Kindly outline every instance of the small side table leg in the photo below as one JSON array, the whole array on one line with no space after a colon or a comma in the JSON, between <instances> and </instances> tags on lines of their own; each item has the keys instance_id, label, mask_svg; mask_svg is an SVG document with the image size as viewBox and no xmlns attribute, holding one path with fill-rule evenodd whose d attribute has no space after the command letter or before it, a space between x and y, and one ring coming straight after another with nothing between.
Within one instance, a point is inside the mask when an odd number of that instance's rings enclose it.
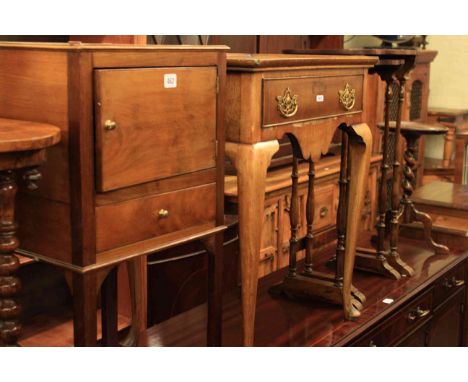
<instances>
[{"instance_id":1,"label":"small side table leg","mask_svg":"<svg viewBox=\"0 0 468 382\"><path fill-rule=\"evenodd\" d=\"M263 224L265 189L266 173L272 157L279 149L279 145L276 140L251 144L246 144L227 142L225 146L226 156L230 159L237 171L239 216L240 255L242 288L243 323L244 335L243 342L244 346L253 346L254 340L254 331L258 276L258 267L262 224Z\"/></svg>"},{"instance_id":2,"label":"small side table leg","mask_svg":"<svg viewBox=\"0 0 468 382\"><path fill-rule=\"evenodd\" d=\"M17 226L15 222L15 199L17 188L13 171L1 171L0 174L0 279L0 345L7 346L17 346L17 341L21 328L18 319L21 310L20 306L14 298L21 288L20 280L14 275L19 267L19 261L15 254L15 251L19 245L16 235Z\"/></svg>"},{"instance_id":3,"label":"small side table leg","mask_svg":"<svg viewBox=\"0 0 468 382\"><path fill-rule=\"evenodd\" d=\"M404 207L403 218L404 223L411 223L415 221L423 223L424 229L424 237L427 244L438 254L448 254L450 250L446 246L436 243L432 238L432 220L430 216L417 210L411 200L411 196L413 192L413 182L415 178L413 171L416 165L416 156L415 154L418 140L420 136L413 133L404 133L404 135L407 145L404 155L405 165L403 170L404 178L402 183L403 193L402 203Z\"/></svg>"},{"instance_id":4,"label":"small side table leg","mask_svg":"<svg viewBox=\"0 0 468 382\"><path fill-rule=\"evenodd\" d=\"M345 243L343 269L343 286L342 290L344 315L348 319L353 319L359 317L360 313L353 303L352 288L352 280L357 244L357 238L361 213L364 200L364 191L366 186L370 162L370 157L372 145L372 135L369 127L365 124L360 124L347 127L349 146L349 163L350 175L347 187L348 191L347 204L345 211L346 215L346 224Z\"/></svg>"}]
</instances>

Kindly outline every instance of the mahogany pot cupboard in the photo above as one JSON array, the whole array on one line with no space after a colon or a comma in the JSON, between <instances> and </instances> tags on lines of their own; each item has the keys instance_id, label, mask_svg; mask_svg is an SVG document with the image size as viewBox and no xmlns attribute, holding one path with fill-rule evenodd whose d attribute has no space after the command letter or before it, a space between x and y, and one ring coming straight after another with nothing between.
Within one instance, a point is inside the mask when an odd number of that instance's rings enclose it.
<instances>
[{"instance_id":1,"label":"mahogany pot cupboard","mask_svg":"<svg viewBox=\"0 0 468 382\"><path fill-rule=\"evenodd\" d=\"M125 343L137 343L139 332L146 328L146 255L192 240L201 240L210 253L208 344L220 344L220 277L222 232L225 228L223 207L224 159L223 97L226 71L224 46L207 46L203 47L110 45L73 43L57 44L1 43L0 48L0 116L53 124L61 128L62 142L50 150L49 161L43 167L43 187L34 193L22 192L18 199L18 220L25 222L20 228L21 252L72 272L72 289L74 304L74 329L75 345L96 345L96 313L100 286L113 268L125 261L129 267L133 302L133 323Z\"/></svg>"}]
</instances>

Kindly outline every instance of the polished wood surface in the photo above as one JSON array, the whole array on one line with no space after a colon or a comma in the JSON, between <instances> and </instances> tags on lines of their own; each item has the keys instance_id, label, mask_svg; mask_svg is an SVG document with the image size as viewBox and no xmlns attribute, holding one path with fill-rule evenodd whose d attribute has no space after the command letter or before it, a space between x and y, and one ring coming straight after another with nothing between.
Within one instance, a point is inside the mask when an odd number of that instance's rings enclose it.
<instances>
[{"instance_id":1,"label":"polished wood surface","mask_svg":"<svg viewBox=\"0 0 468 382\"><path fill-rule=\"evenodd\" d=\"M0 118L0 153L4 153L22 151L28 151L46 148L60 142L60 132L57 127L52 125L27 121Z\"/></svg>"},{"instance_id":2,"label":"polished wood surface","mask_svg":"<svg viewBox=\"0 0 468 382\"><path fill-rule=\"evenodd\" d=\"M419 211L426 213L431 217L433 223L432 230L432 235L437 242L445 245L450 248L466 248L468 245L468 186L454 183L444 182L432 182L415 190L412 196L413 203ZM422 238L424 232L420 226L412 223L409 227L405 227L401 234L414 237Z\"/></svg>"},{"instance_id":3,"label":"polished wood surface","mask_svg":"<svg viewBox=\"0 0 468 382\"><path fill-rule=\"evenodd\" d=\"M403 278L397 281L373 275L357 272L353 282L357 288L366 292L367 301L359 321L345 321L339 307L318 302L301 302L275 298L268 293L269 287L279 282L284 275L285 271L275 273L260 280L255 331L255 346L340 346L354 344L360 339L364 339L367 334L371 336L364 345L369 346L374 328L381 330L378 323L383 323L396 312L403 308L404 325L397 333L392 325L393 337L386 337L393 341L403 336L424 320L419 318L413 325L406 326L406 317L418 307L411 304L412 298L429 298L423 292L430 291L435 282L443 282L443 278L451 275L447 270L462 270L465 276L467 252L452 253L447 256L436 255L429 251L421 248L420 242L402 239L400 245L400 253L417 272L410 278ZM204 344L204 327L205 308L203 305L171 319L146 331L145 345L153 346L200 346ZM240 346L242 342L242 322L240 312L240 298L238 293L232 293L224 298L223 346ZM325 263L334 250L334 245L322 249L317 259L316 269L325 270ZM184 324L187 320L193 324L191 330L184 330ZM451 292L464 291L463 286L451 288ZM382 301L387 298L394 300L387 303Z\"/></svg>"},{"instance_id":4,"label":"polished wood surface","mask_svg":"<svg viewBox=\"0 0 468 382\"><path fill-rule=\"evenodd\" d=\"M420 205L428 205L449 208L453 210L458 210L462 213L468 210L468 186L447 182L432 182L417 189L412 196L413 202Z\"/></svg>"},{"instance_id":5,"label":"polished wood surface","mask_svg":"<svg viewBox=\"0 0 468 382\"><path fill-rule=\"evenodd\" d=\"M19 242L16 236L17 226L15 208L16 194L18 189L16 177L20 175L24 178L27 187L31 190L37 189L37 182L41 178L37 167L45 161L45 149L59 142L60 138L60 131L58 127L50 125L26 121L0 118L0 231L1 235L0 244L0 345L7 346L16 346L21 327L18 320L22 307L16 302L16 297L21 287L21 283L15 274L19 267L19 260L15 253L19 246Z\"/></svg>"}]
</instances>

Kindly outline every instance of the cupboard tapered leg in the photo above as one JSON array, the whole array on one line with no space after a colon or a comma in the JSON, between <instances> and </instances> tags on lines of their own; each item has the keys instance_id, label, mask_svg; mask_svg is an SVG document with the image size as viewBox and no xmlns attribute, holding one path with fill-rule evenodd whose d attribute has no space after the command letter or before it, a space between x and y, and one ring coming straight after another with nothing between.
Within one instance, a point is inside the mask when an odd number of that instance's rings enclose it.
<instances>
[{"instance_id":1,"label":"cupboard tapered leg","mask_svg":"<svg viewBox=\"0 0 468 382\"><path fill-rule=\"evenodd\" d=\"M72 279L73 285L74 315L74 342L75 346L96 346L97 340L97 289L96 274L92 272L83 274L73 273Z\"/></svg>"},{"instance_id":2,"label":"cupboard tapered leg","mask_svg":"<svg viewBox=\"0 0 468 382\"><path fill-rule=\"evenodd\" d=\"M257 288L258 268L261 234L264 211L265 185L267 169L271 161L272 156L278 151L279 145L276 140L251 144L243 144L227 142L225 146L226 156L230 159L237 171L239 218L240 258L242 291L243 325L243 346L253 346L254 340L254 331Z\"/></svg>"},{"instance_id":3,"label":"cupboard tapered leg","mask_svg":"<svg viewBox=\"0 0 468 382\"><path fill-rule=\"evenodd\" d=\"M117 281L117 267L113 267L105 279L101 287L101 304L102 340L103 346L109 347L114 346L114 347L119 345L118 340L118 304Z\"/></svg>"},{"instance_id":4,"label":"cupboard tapered leg","mask_svg":"<svg viewBox=\"0 0 468 382\"><path fill-rule=\"evenodd\" d=\"M127 266L129 278L131 299L132 321L131 327L129 332L122 344L122 346L137 346L139 341L140 334L147 328L147 259L145 256L141 256L128 261L127 262Z\"/></svg>"},{"instance_id":5,"label":"cupboard tapered leg","mask_svg":"<svg viewBox=\"0 0 468 382\"><path fill-rule=\"evenodd\" d=\"M207 346L221 346L222 342L222 298L223 250L223 233L219 233L203 240L202 241L208 253L208 312L207 335Z\"/></svg>"}]
</instances>

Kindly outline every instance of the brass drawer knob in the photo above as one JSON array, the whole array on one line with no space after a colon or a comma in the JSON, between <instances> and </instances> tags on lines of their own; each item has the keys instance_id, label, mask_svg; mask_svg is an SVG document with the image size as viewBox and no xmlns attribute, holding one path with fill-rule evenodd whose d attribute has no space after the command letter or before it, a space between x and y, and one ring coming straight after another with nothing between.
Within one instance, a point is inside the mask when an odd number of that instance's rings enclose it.
<instances>
[{"instance_id":1,"label":"brass drawer knob","mask_svg":"<svg viewBox=\"0 0 468 382\"><path fill-rule=\"evenodd\" d=\"M355 96L356 91L347 83L344 89L343 90L339 90L339 101L347 111L349 111L353 109L355 105L356 95Z\"/></svg>"},{"instance_id":2,"label":"brass drawer knob","mask_svg":"<svg viewBox=\"0 0 468 382\"><path fill-rule=\"evenodd\" d=\"M278 110L283 117L287 118L291 117L295 115L298 109L298 95L294 95L289 87L284 90L283 96L276 96Z\"/></svg>"},{"instance_id":3,"label":"brass drawer knob","mask_svg":"<svg viewBox=\"0 0 468 382\"><path fill-rule=\"evenodd\" d=\"M104 124L104 127L106 131L111 131L116 129L117 127L116 121L106 120Z\"/></svg>"},{"instance_id":4,"label":"brass drawer knob","mask_svg":"<svg viewBox=\"0 0 468 382\"><path fill-rule=\"evenodd\" d=\"M169 213L169 211L165 209L160 209L162 210L159 210L158 214L159 218L164 218L168 217Z\"/></svg>"},{"instance_id":5,"label":"brass drawer knob","mask_svg":"<svg viewBox=\"0 0 468 382\"><path fill-rule=\"evenodd\" d=\"M319 213L321 218L325 218L323 217L327 216L328 212L329 211L327 207L323 207L321 208Z\"/></svg>"}]
</instances>

